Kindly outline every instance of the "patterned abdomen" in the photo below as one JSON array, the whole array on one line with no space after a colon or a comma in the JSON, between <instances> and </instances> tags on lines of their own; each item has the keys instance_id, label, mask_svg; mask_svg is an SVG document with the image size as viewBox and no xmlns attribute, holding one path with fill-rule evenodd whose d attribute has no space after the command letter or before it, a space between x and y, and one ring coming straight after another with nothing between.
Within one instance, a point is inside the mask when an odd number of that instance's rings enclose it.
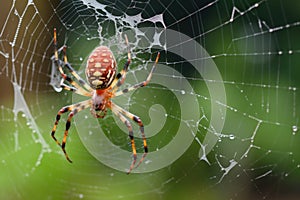
<instances>
[{"instance_id":1,"label":"patterned abdomen","mask_svg":"<svg viewBox=\"0 0 300 200\"><path fill-rule=\"evenodd\" d=\"M86 76L88 81L90 85L93 89L104 89L109 87L114 79L116 74L116 62L114 57L111 51L108 47L104 46L99 46L91 53L88 59L86 69Z\"/></svg>"}]
</instances>

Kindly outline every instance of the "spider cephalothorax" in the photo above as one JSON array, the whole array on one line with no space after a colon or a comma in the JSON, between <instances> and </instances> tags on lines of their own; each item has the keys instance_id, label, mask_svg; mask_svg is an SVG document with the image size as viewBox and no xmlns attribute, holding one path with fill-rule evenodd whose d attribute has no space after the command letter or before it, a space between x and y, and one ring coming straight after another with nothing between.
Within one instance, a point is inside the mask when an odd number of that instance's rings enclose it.
<instances>
[{"instance_id":1,"label":"spider cephalothorax","mask_svg":"<svg viewBox=\"0 0 300 200\"><path fill-rule=\"evenodd\" d=\"M112 97L112 93L107 91L105 93L104 91L106 90L95 90L93 93L91 100L91 112L94 117L99 118L104 118L106 114L107 110L107 108L109 108L111 107L110 98Z\"/></svg>"},{"instance_id":2,"label":"spider cephalothorax","mask_svg":"<svg viewBox=\"0 0 300 200\"><path fill-rule=\"evenodd\" d=\"M118 74L116 74L117 64L112 52L107 46L100 46L95 48L88 58L85 72L88 82L87 84L75 71L67 60L66 51L66 47L63 48L63 61L58 58L58 54L56 33L56 29L54 29L54 61L63 79L60 86L64 89L69 90L84 96L90 97L90 99L61 108L57 114L55 123L51 133L51 136L62 149L68 161L72 162L66 152L65 147L72 117L80 111L89 107L91 108L91 112L94 117L101 118L105 117L107 109L111 109L112 112L119 117L122 122L127 126L133 154L133 160L128 172L129 174L134 167L136 162L137 156L132 127L131 124L127 118L132 120L139 125L143 141L144 153L137 166L141 164L147 154L148 150L143 124L139 117L129 112L115 104L111 101L111 98L118 96L130 91L147 85L151 78L160 54L158 53L154 64L146 80L142 82L125 89L118 91L118 88L124 83L128 67L131 61L131 55L127 37L125 36L126 43L128 48L128 59L123 68ZM56 139L55 134L57 126L62 114L67 112L70 112L67 119L66 126L63 139L61 143ZM63 67L66 67L74 77L76 81L75 81L69 76L64 73ZM64 81L70 83L65 85Z\"/></svg>"}]
</instances>

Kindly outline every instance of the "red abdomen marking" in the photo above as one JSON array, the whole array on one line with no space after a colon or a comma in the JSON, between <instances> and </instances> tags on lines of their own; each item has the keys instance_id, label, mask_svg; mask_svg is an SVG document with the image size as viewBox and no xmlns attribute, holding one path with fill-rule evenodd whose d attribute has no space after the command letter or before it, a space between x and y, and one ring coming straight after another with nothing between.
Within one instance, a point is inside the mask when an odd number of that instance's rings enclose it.
<instances>
[{"instance_id":1,"label":"red abdomen marking","mask_svg":"<svg viewBox=\"0 0 300 200\"><path fill-rule=\"evenodd\" d=\"M108 47L104 46L100 46L93 50L93 51L90 55L87 62L86 71L86 76L88 81L90 85L93 89L103 89L108 88L114 79L116 75L116 62L114 57L111 51Z\"/></svg>"}]
</instances>

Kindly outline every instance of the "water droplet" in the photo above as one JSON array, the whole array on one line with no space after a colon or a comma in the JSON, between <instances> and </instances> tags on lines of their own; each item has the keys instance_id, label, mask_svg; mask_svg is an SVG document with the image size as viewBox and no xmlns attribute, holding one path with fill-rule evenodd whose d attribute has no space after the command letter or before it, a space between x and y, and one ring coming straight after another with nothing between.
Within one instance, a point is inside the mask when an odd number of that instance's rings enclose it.
<instances>
[{"instance_id":1,"label":"water droplet","mask_svg":"<svg viewBox=\"0 0 300 200\"><path fill-rule=\"evenodd\" d=\"M285 173L286 178L289 174L287 173Z\"/></svg>"},{"instance_id":2,"label":"water droplet","mask_svg":"<svg viewBox=\"0 0 300 200\"><path fill-rule=\"evenodd\" d=\"M291 127L293 128L292 129L294 133L298 131L298 127L295 125Z\"/></svg>"},{"instance_id":3,"label":"water droplet","mask_svg":"<svg viewBox=\"0 0 300 200\"><path fill-rule=\"evenodd\" d=\"M151 160L147 160L146 159L145 164L148 164L152 162Z\"/></svg>"}]
</instances>

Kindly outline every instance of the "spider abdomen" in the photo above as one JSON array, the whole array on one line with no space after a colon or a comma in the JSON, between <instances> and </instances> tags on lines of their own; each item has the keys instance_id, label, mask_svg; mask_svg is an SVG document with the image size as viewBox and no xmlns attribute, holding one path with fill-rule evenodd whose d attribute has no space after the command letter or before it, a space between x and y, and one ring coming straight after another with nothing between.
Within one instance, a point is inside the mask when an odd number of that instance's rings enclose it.
<instances>
[{"instance_id":1,"label":"spider abdomen","mask_svg":"<svg viewBox=\"0 0 300 200\"><path fill-rule=\"evenodd\" d=\"M100 46L93 50L93 51L90 55L87 61L86 72L87 79L90 85L93 89L104 89L109 87L114 79L116 74L116 62L114 56L109 48L105 46Z\"/></svg>"}]
</instances>

